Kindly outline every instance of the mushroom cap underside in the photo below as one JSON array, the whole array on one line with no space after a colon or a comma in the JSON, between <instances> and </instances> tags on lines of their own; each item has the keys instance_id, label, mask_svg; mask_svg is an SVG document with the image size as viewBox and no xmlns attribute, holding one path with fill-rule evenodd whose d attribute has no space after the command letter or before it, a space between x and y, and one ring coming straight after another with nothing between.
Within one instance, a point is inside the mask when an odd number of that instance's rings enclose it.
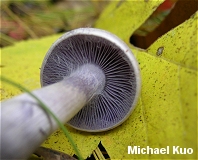
<instances>
[{"instance_id":1,"label":"mushroom cap underside","mask_svg":"<svg viewBox=\"0 0 198 160\"><path fill-rule=\"evenodd\" d=\"M138 65L130 49L124 42L114 35L106 31L92 28L81 28L64 34L64 35L55 42L49 50L43 62L41 73L41 84L44 86L58 82L64 78L71 75L75 71L82 66L86 64L90 64L95 65L103 70L105 77L105 85L103 89L100 93L95 94L93 98L70 120L67 124L77 129L85 131L95 132L108 130L117 126L127 119L130 114L133 110L140 90L140 78Z\"/></svg>"}]
</instances>

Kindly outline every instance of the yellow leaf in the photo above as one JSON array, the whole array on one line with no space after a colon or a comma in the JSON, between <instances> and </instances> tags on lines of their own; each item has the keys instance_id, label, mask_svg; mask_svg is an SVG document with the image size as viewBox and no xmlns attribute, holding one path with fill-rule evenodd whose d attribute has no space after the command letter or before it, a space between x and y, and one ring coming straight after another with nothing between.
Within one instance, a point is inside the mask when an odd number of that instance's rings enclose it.
<instances>
[{"instance_id":1,"label":"yellow leaf","mask_svg":"<svg viewBox=\"0 0 198 160\"><path fill-rule=\"evenodd\" d=\"M122 39L128 43L129 42L129 38L134 31L142 25L145 21L155 10L164 0L139 0L137 4L137 1L125 0L121 0L119 1L113 1L104 11L97 22L96 23L96 27L99 28L109 31L115 34Z\"/></svg>"},{"instance_id":2,"label":"yellow leaf","mask_svg":"<svg viewBox=\"0 0 198 160\"><path fill-rule=\"evenodd\" d=\"M0 50L1 52L1 75L8 77L8 78L17 82L25 86L29 89L32 90L38 88L40 88L40 70L43 59L46 53L50 46L60 35L55 35L57 36L52 36L50 37L37 40L32 40L21 42L18 43L13 46L11 46L4 48ZM3 82L2 81L1 88L1 100L13 97L13 96L18 94L22 92L19 90Z\"/></svg>"},{"instance_id":3,"label":"yellow leaf","mask_svg":"<svg viewBox=\"0 0 198 160\"><path fill-rule=\"evenodd\" d=\"M156 158L165 159L183 158L190 159L196 159L197 153L197 67L197 24L198 12L188 20L179 26L175 28L160 38L147 50L141 50L129 44L129 39L131 35L152 13L163 1L146 1L142 0L138 3L135 1L116 1L111 3L104 12L96 23L96 27L107 30L115 34L125 41L131 48L139 63L141 72L142 84L141 94L136 108L130 117L120 126L110 131L99 133L89 133L78 131L69 127L68 128L84 158L90 155L92 151L96 148L100 140L112 159L145 159L152 159ZM56 35L38 40L33 40L19 43L14 46L5 48L1 50L1 74L18 82L30 89L40 88L39 79L39 69L45 54L51 45L60 35ZM62 131L58 130L47 139L43 145L51 148L65 152L71 155L75 153ZM170 147L170 154L160 154L156 155L140 154L128 154L128 146L134 146L160 148ZM21 92L3 83L1 85L1 99L9 98ZM185 148L193 148L193 154L172 154L172 146L179 146ZM158 51L161 46L165 49L159 56Z\"/></svg>"}]
</instances>

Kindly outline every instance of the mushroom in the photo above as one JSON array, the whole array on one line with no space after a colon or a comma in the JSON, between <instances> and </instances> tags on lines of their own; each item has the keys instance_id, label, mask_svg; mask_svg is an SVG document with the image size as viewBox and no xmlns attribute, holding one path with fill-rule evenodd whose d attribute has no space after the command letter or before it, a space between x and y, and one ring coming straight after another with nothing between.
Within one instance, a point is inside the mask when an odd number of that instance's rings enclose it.
<instances>
[{"instance_id":1,"label":"mushroom","mask_svg":"<svg viewBox=\"0 0 198 160\"><path fill-rule=\"evenodd\" d=\"M62 122L82 131L95 132L99 132L109 130L123 123L129 116L133 110L137 101L140 90L140 76L138 64L129 47L121 40L116 36L106 31L92 28L80 28L66 33L53 44L46 55L43 62L40 75L42 88L31 92L42 100L59 118ZM25 93L2 103L2 112L1 116L2 122L1 145L5 146L2 153L1 158L5 157L13 153L14 158L23 158L29 155L58 127L54 120L41 109L35 99ZM20 149L25 149L26 153L20 153ZM13 141L17 144L21 146L13 145ZM28 145L31 141L31 146Z\"/></svg>"}]
</instances>

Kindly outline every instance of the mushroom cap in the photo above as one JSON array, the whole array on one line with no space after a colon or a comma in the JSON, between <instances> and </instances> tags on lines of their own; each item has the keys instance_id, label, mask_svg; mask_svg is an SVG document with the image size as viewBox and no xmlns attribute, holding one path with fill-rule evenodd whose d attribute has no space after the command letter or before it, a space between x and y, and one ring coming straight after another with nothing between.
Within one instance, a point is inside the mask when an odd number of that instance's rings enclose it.
<instances>
[{"instance_id":1,"label":"mushroom cap","mask_svg":"<svg viewBox=\"0 0 198 160\"><path fill-rule=\"evenodd\" d=\"M119 125L127 119L133 110L138 98L140 90L140 76L138 64L129 47L121 40L116 36L106 31L93 28L79 28L66 33L57 40L50 48L44 59L41 70L41 85L44 86L61 81L63 78L68 76L81 66L85 64L92 64L101 68L105 76L105 85L102 91L91 99L67 124L79 130L94 132L109 130Z\"/></svg>"}]
</instances>

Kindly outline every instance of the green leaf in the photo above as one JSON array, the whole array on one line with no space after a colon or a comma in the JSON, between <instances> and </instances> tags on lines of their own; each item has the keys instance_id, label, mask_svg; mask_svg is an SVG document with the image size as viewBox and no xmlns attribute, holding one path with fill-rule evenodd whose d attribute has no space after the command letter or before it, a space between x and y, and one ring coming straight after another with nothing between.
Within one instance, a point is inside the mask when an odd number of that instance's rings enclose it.
<instances>
[{"instance_id":1,"label":"green leaf","mask_svg":"<svg viewBox=\"0 0 198 160\"><path fill-rule=\"evenodd\" d=\"M146 50L139 49L129 44L129 39L132 34L152 13L163 1L142 1L138 3L135 1L116 1L111 3L103 13L97 22L95 27L107 30L117 35L127 43L138 60L140 67L142 82L142 88L140 97L136 108L129 118L120 126L110 131L99 133L89 133L78 131L69 127L68 128L72 136L84 158L90 155L97 146L100 141L106 149L111 159L132 159L136 158L140 159L147 158L152 159L156 158L165 159L183 158L190 159L196 159L197 153L197 60L197 24L198 12L189 19L160 38ZM19 43L15 46L6 48L1 50L1 74L13 79L30 89L34 89L40 87L39 80L39 69L45 54L51 45L60 35ZM44 142L43 146L48 147L65 152L71 155L75 153L62 132L59 130L53 134ZM145 147L147 146L161 148L170 146L170 154L159 155L135 154L128 154L128 146L138 146ZM21 92L2 83L1 88L2 99L9 98ZM193 148L194 152L186 155L172 154L172 146L178 146L186 148ZM161 55L157 54L159 47L165 47Z\"/></svg>"}]
</instances>

